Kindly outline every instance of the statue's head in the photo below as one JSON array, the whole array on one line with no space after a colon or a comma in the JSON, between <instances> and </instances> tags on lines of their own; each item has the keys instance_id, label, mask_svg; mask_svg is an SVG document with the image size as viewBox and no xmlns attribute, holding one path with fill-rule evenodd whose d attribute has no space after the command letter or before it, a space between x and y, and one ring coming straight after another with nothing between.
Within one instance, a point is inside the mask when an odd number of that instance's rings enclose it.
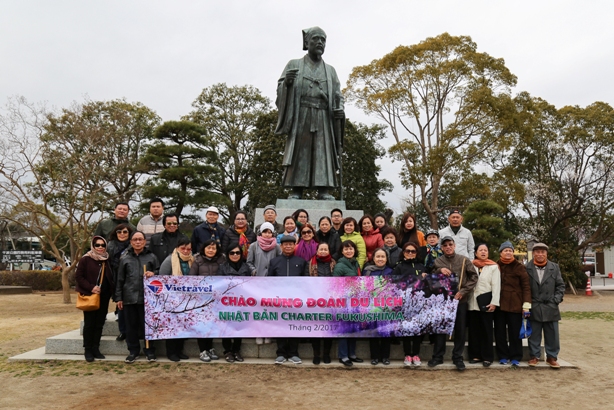
<instances>
[{"instance_id":1,"label":"statue's head","mask_svg":"<svg viewBox=\"0 0 614 410\"><path fill-rule=\"evenodd\" d=\"M324 52L326 44L326 33L320 28L316 26L311 28L305 29L302 31L303 35L303 50L307 50L310 55L315 56L321 56Z\"/></svg>"}]
</instances>

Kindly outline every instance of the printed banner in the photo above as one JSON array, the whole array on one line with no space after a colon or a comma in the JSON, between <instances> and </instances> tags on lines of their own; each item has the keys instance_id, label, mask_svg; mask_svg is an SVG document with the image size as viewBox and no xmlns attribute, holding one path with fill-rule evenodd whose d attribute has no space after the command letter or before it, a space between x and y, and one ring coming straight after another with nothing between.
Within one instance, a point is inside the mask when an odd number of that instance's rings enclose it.
<instances>
[{"instance_id":1,"label":"printed banner","mask_svg":"<svg viewBox=\"0 0 614 410\"><path fill-rule=\"evenodd\" d=\"M458 302L452 297L456 292L458 281L455 276L429 275L424 280L417 277L375 276L353 277L298 277L156 276L145 279L145 323L146 339L151 340L179 338L285 337L372 337L411 336L423 334L452 334Z\"/></svg>"}]
</instances>

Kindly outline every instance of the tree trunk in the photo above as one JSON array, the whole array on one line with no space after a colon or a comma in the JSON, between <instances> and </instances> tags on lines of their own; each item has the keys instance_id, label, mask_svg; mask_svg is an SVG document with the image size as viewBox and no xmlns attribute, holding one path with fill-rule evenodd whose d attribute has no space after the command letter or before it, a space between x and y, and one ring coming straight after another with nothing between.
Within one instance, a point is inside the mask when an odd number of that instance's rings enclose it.
<instances>
[{"instance_id":1,"label":"tree trunk","mask_svg":"<svg viewBox=\"0 0 614 410\"><path fill-rule=\"evenodd\" d=\"M62 279L61 279L63 295L63 303L68 304L72 303L71 300L71 291L68 277L69 277L70 272L75 268L72 266L68 266L62 270Z\"/></svg>"}]
</instances>

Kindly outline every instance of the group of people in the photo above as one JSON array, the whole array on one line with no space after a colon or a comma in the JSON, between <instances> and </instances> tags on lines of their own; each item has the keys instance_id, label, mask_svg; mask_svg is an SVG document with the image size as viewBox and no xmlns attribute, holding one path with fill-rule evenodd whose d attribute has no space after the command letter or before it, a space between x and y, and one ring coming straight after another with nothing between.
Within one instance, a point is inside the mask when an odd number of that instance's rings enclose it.
<instances>
[{"instance_id":1,"label":"group of people","mask_svg":"<svg viewBox=\"0 0 614 410\"><path fill-rule=\"evenodd\" d=\"M392 227L384 214L365 215L358 221L351 217L344 218L342 209L334 209L313 225L306 210L300 209L279 224L275 207L271 204L264 209L264 222L253 229L249 226L246 212L238 211L233 215L230 226L225 228L218 222L219 210L211 205L206 211L206 220L195 228L190 239L179 231L179 216L171 213L163 215L164 202L157 198L150 201L150 213L134 227L128 220L129 206L125 203L116 204L114 217L100 222L91 243L91 249L79 262L76 274L76 291L85 294L101 294L100 310L84 313L83 343L85 360L104 359L99 346L110 299L117 303L120 334L117 339L125 340L129 353L125 363L132 363L141 355L140 339L144 339L144 299L143 278L155 275L235 276L414 276L421 281L428 274L459 277L458 291L454 296L458 303L454 332L453 362L458 370L464 370L463 353L468 328L468 356L471 363L481 363L488 368L497 359L501 365L519 366L523 354L520 334L523 318L530 318L533 332L529 339L530 355L529 366L536 366L540 358L542 332L545 339L546 361L552 368L558 368L559 339L558 324L560 317L558 305L562 302L565 288L558 265L547 259L548 246L539 242L533 248L533 258L526 266L515 259L513 243L506 241L499 247L499 261L489 260L489 248L484 244L475 245L471 231L462 226L462 213L454 209L448 217L449 225L441 230L428 230L425 234L417 229L415 217L409 213L404 214L398 231ZM297 338L277 338L277 363L301 363ZM391 337L369 339L371 364L390 364ZM406 366L421 366L420 349L424 336L401 337ZM356 338L339 338L337 355L340 363L349 367L364 360L356 356ZM312 339L313 364L331 363L332 339ZM434 367L444 362L447 335L429 335L434 350L427 366ZM222 340L224 359L229 362L243 361L240 338L226 338ZM184 339L165 340L167 356L172 362L187 358L183 351ZM201 360L205 362L220 359L210 338L197 339ZM144 351L147 361L156 361L155 345L147 343ZM271 342L266 338L257 338L256 343Z\"/></svg>"}]
</instances>

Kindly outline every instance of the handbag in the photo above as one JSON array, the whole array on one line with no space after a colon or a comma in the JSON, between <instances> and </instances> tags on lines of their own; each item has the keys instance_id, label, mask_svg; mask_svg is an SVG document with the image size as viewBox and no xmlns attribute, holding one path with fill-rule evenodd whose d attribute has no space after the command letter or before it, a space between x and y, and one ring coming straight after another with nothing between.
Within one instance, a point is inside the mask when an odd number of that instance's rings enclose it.
<instances>
[{"instance_id":1,"label":"handbag","mask_svg":"<svg viewBox=\"0 0 614 410\"><path fill-rule=\"evenodd\" d=\"M492 300L492 292L487 292L476 297L479 309L483 312L487 312L489 308L488 307L490 304Z\"/></svg>"},{"instance_id":2,"label":"handbag","mask_svg":"<svg viewBox=\"0 0 614 410\"><path fill-rule=\"evenodd\" d=\"M81 293L77 293L77 299L76 308L86 312L98 310L100 307L100 294L85 295ZM100 286L104 277L105 264L103 263L101 270L99 273L96 286Z\"/></svg>"},{"instance_id":3,"label":"handbag","mask_svg":"<svg viewBox=\"0 0 614 410\"><path fill-rule=\"evenodd\" d=\"M521 339L529 338L531 336L532 332L532 328L530 320L526 318L523 318L522 324L519 337Z\"/></svg>"}]
</instances>

